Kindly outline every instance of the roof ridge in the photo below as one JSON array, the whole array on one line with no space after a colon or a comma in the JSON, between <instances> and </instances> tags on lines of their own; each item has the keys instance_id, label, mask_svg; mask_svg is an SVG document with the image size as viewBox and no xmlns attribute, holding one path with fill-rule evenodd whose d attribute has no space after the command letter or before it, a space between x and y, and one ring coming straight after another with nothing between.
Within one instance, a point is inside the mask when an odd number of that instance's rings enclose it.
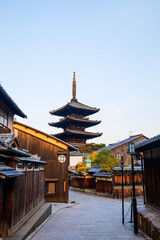
<instances>
[{"instance_id":1,"label":"roof ridge","mask_svg":"<svg viewBox=\"0 0 160 240\"><path fill-rule=\"evenodd\" d=\"M140 134L134 135L127 138L116 143L110 144L107 146L103 148L96 151L97 152L98 152L104 149L109 149L110 150L124 144L133 140L137 138L137 137L144 136L142 133Z\"/></svg>"}]
</instances>

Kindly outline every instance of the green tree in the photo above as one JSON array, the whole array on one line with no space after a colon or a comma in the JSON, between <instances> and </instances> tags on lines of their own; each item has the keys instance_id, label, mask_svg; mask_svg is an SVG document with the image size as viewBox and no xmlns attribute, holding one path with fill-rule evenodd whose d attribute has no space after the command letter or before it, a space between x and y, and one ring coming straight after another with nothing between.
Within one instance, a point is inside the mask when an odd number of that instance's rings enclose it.
<instances>
[{"instance_id":1,"label":"green tree","mask_svg":"<svg viewBox=\"0 0 160 240\"><path fill-rule=\"evenodd\" d=\"M79 172L83 174L86 173L89 168L87 167L85 167L84 161L80 162L79 162L76 167L77 172Z\"/></svg>"},{"instance_id":2,"label":"green tree","mask_svg":"<svg viewBox=\"0 0 160 240\"><path fill-rule=\"evenodd\" d=\"M95 155L93 155L94 153L90 156L91 161L93 159L92 163L103 168L103 171L107 172L111 172L113 167L119 166L119 161L112 153L111 155L111 151L107 149L104 149L102 150Z\"/></svg>"}]
</instances>

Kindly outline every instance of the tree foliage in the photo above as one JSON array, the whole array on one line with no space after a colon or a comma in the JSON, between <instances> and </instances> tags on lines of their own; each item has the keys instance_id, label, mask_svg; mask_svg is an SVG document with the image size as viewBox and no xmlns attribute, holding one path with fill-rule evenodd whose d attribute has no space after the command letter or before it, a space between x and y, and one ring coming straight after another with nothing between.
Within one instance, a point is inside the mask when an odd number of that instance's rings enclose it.
<instances>
[{"instance_id":1,"label":"tree foliage","mask_svg":"<svg viewBox=\"0 0 160 240\"><path fill-rule=\"evenodd\" d=\"M81 172L82 174L86 173L89 168L87 167L85 167L84 161L80 162L79 162L76 167L77 172Z\"/></svg>"},{"instance_id":2,"label":"tree foliage","mask_svg":"<svg viewBox=\"0 0 160 240\"><path fill-rule=\"evenodd\" d=\"M93 163L96 158L96 157L98 154L98 152L93 152L90 156L89 154L89 158L92 162Z\"/></svg>"},{"instance_id":3,"label":"tree foliage","mask_svg":"<svg viewBox=\"0 0 160 240\"><path fill-rule=\"evenodd\" d=\"M80 148L79 146L79 151L82 153L91 153L100 149L101 149L106 146L106 145L102 143L101 144L97 144L91 143L90 144L86 144L81 146Z\"/></svg>"},{"instance_id":4,"label":"tree foliage","mask_svg":"<svg viewBox=\"0 0 160 240\"><path fill-rule=\"evenodd\" d=\"M112 168L118 166L119 166L119 161L112 153L111 155L111 151L107 149L104 149L99 152L95 154L94 152L91 156L90 154L90 159L92 160L92 164L97 165L95 166L100 166L103 170L103 171L107 172L111 172Z\"/></svg>"}]
</instances>

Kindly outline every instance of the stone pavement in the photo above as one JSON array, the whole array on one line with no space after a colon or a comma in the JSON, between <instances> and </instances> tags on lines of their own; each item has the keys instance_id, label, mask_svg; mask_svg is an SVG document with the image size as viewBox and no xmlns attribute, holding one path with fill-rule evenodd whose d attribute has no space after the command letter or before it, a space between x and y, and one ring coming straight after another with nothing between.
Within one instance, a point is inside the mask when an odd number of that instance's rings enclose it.
<instances>
[{"instance_id":1,"label":"stone pavement","mask_svg":"<svg viewBox=\"0 0 160 240\"><path fill-rule=\"evenodd\" d=\"M140 234L134 235L132 226L128 223L130 216L130 210L125 221L125 225L122 225L121 212L121 200L92 195L80 192L70 191L70 199L76 201L76 204L59 204L53 204L54 213L40 228L27 238L27 240L66 240L75 240L79 239L90 240L123 240L144 239ZM125 214L127 213L130 207L130 203L125 201Z\"/></svg>"}]
</instances>

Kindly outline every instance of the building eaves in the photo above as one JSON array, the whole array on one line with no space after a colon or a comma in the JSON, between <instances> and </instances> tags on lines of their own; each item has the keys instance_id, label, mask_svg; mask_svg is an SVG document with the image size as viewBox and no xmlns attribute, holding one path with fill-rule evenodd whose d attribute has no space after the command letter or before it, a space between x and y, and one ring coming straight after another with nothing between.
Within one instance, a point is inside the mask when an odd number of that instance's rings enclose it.
<instances>
[{"instance_id":1,"label":"building eaves","mask_svg":"<svg viewBox=\"0 0 160 240\"><path fill-rule=\"evenodd\" d=\"M72 151L70 154L70 156L83 156L83 154L79 151Z\"/></svg>"},{"instance_id":2,"label":"building eaves","mask_svg":"<svg viewBox=\"0 0 160 240\"><path fill-rule=\"evenodd\" d=\"M58 127L62 127L63 129L63 125L68 122L72 122L79 125L79 124L83 124L87 126L86 127L94 126L102 122L99 120L95 120L83 119L73 118L69 116L64 117L66 118L60 119L61 120L57 122L47 123L51 126Z\"/></svg>"},{"instance_id":3,"label":"building eaves","mask_svg":"<svg viewBox=\"0 0 160 240\"><path fill-rule=\"evenodd\" d=\"M27 117L17 105L8 94L0 84L0 98L13 112L17 115L23 118L27 118Z\"/></svg>"},{"instance_id":4,"label":"building eaves","mask_svg":"<svg viewBox=\"0 0 160 240\"><path fill-rule=\"evenodd\" d=\"M50 114L60 116L62 115L60 113L65 110L65 109L70 108L76 109L83 110L90 112L90 114L98 112L101 109L91 107L81 103L80 102L71 100L72 101L63 106L55 110L50 111Z\"/></svg>"},{"instance_id":5,"label":"building eaves","mask_svg":"<svg viewBox=\"0 0 160 240\"><path fill-rule=\"evenodd\" d=\"M136 151L142 151L143 149L147 149L146 148L151 146L152 145L158 143L156 144L160 145L160 134L158 135L157 135L151 138L140 142L135 144L135 147Z\"/></svg>"},{"instance_id":6,"label":"building eaves","mask_svg":"<svg viewBox=\"0 0 160 240\"><path fill-rule=\"evenodd\" d=\"M36 132L37 133L39 133L46 136L47 138L51 138L57 141L58 142L60 142L67 146L68 146L70 151L74 151L78 149L77 148L66 142L62 140L57 138L54 136L43 132L30 126L26 125L22 123L20 123L16 121L14 121L14 124L17 124L22 126L26 128L27 130L27 128L32 130ZM14 126L15 128L17 127L15 126Z\"/></svg>"},{"instance_id":7,"label":"building eaves","mask_svg":"<svg viewBox=\"0 0 160 240\"><path fill-rule=\"evenodd\" d=\"M12 148L4 147L1 146L0 149L0 153L3 155L10 156L25 157L30 157L31 155L31 154L21 149L17 149L10 147Z\"/></svg>"},{"instance_id":8,"label":"building eaves","mask_svg":"<svg viewBox=\"0 0 160 240\"><path fill-rule=\"evenodd\" d=\"M93 167L88 170L87 169L87 173L96 173L101 171L101 167Z\"/></svg>"},{"instance_id":9,"label":"building eaves","mask_svg":"<svg viewBox=\"0 0 160 240\"><path fill-rule=\"evenodd\" d=\"M23 173L18 171L11 167L7 165L5 165L2 161L0 164L0 178L7 178L16 177L22 175L23 175Z\"/></svg>"},{"instance_id":10,"label":"building eaves","mask_svg":"<svg viewBox=\"0 0 160 240\"><path fill-rule=\"evenodd\" d=\"M141 171L142 169L142 167L140 166L134 166L134 171ZM114 171L122 171L122 168L120 167L116 167L112 168ZM125 167L124 166L123 171L132 171L132 168L130 167Z\"/></svg>"},{"instance_id":11,"label":"building eaves","mask_svg":"<svg viewBox=\"0 0 160 240\"><path fill-rule=\"evenodd\" d=\"M98 173L93 174L93 176L98 177L104 177L111 178L113 174L111 173L102 172L98 172Z\"/></svg>"},{"instance_id":12,"label":"building eaves","mask_svg":"<svg viewBox=\"0 0 160 240\"><path fill-rule=\"evenodd\" d=\"M42 164L47 164L47 162L39 160L39 158L36 159L31 157L32 158L15 157L14 159L22 162L28 162Z\"/></svg>"},{"instance_id":13,"label":"building eaves","mask_svg":"<svg viewBox=\"0 0 160 240\"><path fill-rule=\"evenodd\" d=\"M56 136L62 136L66 134L67 133L69 133L77 135L92 136L96 136L94 137L100 136L103 134L101 133L95 133L83 131L77 130L66 129L64 132L53 135Z\"/></svg>"}]
</instances>

